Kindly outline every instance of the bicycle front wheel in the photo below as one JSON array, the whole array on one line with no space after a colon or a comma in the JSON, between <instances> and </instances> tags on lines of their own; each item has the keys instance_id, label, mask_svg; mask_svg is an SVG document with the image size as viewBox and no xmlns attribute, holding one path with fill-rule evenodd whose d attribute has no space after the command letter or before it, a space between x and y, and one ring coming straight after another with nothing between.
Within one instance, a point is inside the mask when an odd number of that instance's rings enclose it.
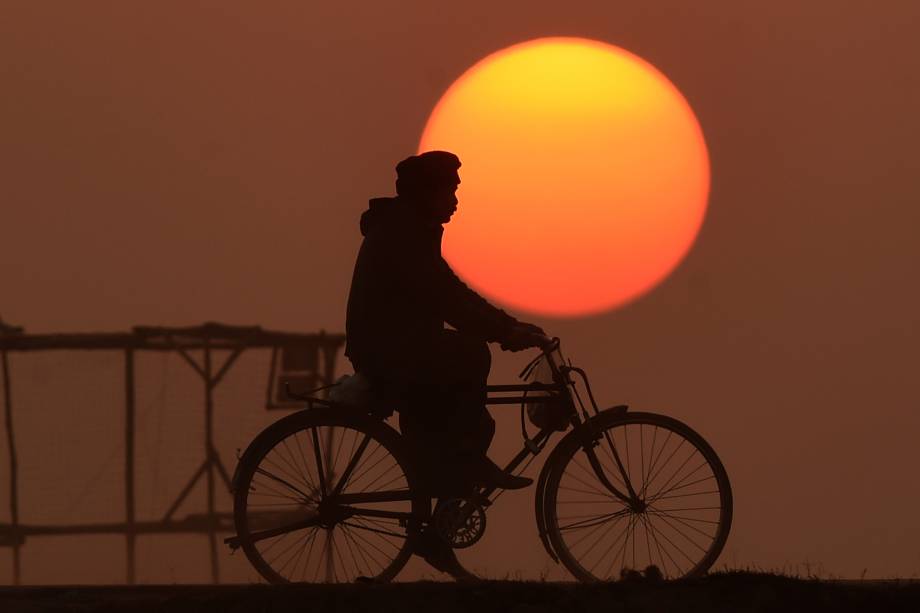
<instances>
[{"instance_id":1,"label":"bicycle front wheel","mask_svg":"<svg viewBox=\"0 0 920 613\"><path fill-rule=\"evenodd\" d=\"M634 572L653 573L652 566L666 579L697 576L707 571L717 559L727 539L732 520L732 495L726 471L710 445L692 429L675 419L656 414L636 412L623 414L601 413L595 420L597 436L594 446L586 450L583 437L568 436L554 452L547 481L545 514L549 538L561 561L577 579L588 582L618 580ZM604 486L590 462L588 453L594 453L607 480L626 495L632 487L635 497L629 503L617 497Z\"/></svg>"},{"instance_id":2,"label":"bicycle front wheel","mask_svg":"<svg viewBox=\"0 0 920 613\"><path fill-rule=\"evenodd\" d=\"M234 518L238 542L257 571L271 583L308 582L338 583L351 582L361 577L379 582L393 579L411 556L410 538L417 533L427 500L414 494L413 484L397 433L383 423L346 410L314 409L291 415L270 426L254 440L241 458L234 484Z\"/></svg>"}]
</instances>

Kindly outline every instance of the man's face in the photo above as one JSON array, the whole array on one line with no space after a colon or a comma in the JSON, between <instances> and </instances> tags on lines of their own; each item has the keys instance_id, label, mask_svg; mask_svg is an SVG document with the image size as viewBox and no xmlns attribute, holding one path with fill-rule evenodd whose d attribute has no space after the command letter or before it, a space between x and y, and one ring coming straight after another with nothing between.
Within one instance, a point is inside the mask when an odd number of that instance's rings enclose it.
<instances>
[{"instance_id":1,"label":"man's face","mask_svg":"<svg viewBox=\"0 0 920 613\"><path fill-rule=\"evenodd\" d=\"M458 202L456 191L460 183L459 175L455 171L451 175L441 177L440 181L434 186L430 186L409 198L417 203L420 212L426 219L439 224L448 223L457 208Z\"/></svg>"},{"instance_id":2,"label":"man's face","mask_svg":"<svg viewBox=\"0 0 920 613\"><path fill-rule=\"evenodd\" d=\"M447 184L434 189L430 194L428 203L429 209L434 219L439 223L443 224L449 222L458 205L458 200L456 196L456 192L459 182L459 178L457 184Z\"/></svg>"}]
</instances>

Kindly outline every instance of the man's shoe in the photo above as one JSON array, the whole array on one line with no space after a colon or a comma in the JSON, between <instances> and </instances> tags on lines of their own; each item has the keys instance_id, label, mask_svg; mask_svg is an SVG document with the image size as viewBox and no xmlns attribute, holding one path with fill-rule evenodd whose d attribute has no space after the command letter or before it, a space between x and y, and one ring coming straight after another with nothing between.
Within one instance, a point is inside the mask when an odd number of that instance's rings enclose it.
<instances>
[{"instance_id":1,"label":"man's shoe","mask_svg":"<svg viewBox=\"0 0 920 613\"><path fill-rule=\"evenodd\" d=\"M534 481L530 478L512 475L503 470L489 458L485 457L481 463L476 475L478 481L484 486L512 490L521 489L530 486Z\"/></svg>"},{"instance_id":2,"label":"man's shoe","mask_svg":"<svg viewBox=\"0 0 920 613\"><path fill-rule=\"evenodd\" d=\"M414 548L414 553L422 557L426 562L439 571L449 574L459 581L472 581L478 578L468 572L461 564L457 558L453 548L445 542L431 529L427 529L420 534Z\"/></svg>"}]
</instances>

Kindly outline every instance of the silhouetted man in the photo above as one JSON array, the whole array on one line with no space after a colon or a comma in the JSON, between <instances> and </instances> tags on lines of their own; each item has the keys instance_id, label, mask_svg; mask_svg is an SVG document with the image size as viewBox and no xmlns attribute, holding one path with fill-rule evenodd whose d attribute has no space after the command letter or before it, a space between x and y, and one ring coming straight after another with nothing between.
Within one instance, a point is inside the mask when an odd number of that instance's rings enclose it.
<instances>
[{"instance_id":1,"label":"silhouetted man","mask_svg":"<svg viewBox=\"0 0 920 613\"><path fill-rule=\"evenodd\" d=\"M465 495L475 483L514 489L528 486L532 480L505 473L485 455L496 427L485 406L486 386L491 360L487 342L500 342L503 349L515 351L538 345L545 338L539 326L523 323L490 304L458 279L441 255L442 226L456 212L460 161L452 152L432 151L408 158L397 164L396 198L374 198L359 222L364 239L356 261L347 310L347 354L357 372L366 373L378 392L397 396L401 429L431 494L439 497ZM445 322L454 328L445 330Z\"/></svg>"}]
</instances>

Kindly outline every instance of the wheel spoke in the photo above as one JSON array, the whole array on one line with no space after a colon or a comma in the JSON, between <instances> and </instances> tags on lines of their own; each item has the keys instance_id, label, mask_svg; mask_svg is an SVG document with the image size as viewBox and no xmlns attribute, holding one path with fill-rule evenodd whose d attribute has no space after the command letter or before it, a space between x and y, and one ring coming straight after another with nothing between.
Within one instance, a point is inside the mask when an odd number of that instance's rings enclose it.
<instances>
[{"instance_id":1,"label":"wheel spoke","mask_svg":"<svg viewBox=\"0 0 920 613\"><path fill-rule=\"evenodd\" d=\"M597 533L605 524L598 524L591 530L582 535L579 539L572 543L569 548L573 550L589 537ZM605 534L611 530L612 528L619 520L617 520L607 526L607 530L603 533ZM600 542L600 539L595 539L588 551L589 551Z\"/></svg>"},{"instance_id":2,"label":"wheel spoke","mask_svg":"<svg viewBox=\"0 0 920 613\"><path fill-rule=\"evenodd\" d=\"M685 439L681 438L680 442L652 476L650 476L648 481L644 485L644 487L639 494L640 496L644 496L648 489L664 468L685 443Z\"/></svg>"},{"instance_id":3,"label":"wheel spoke","mask_svg":"<svg viewBox=\"0 0 920 613\"><path fill-rule=\"evenodd\" d=\"M356 546L353 547L354 539L348 531L346 525L341 525L343 538L355 565L357 573L363 575L372 575L371 568L363 554L360 547ZM366 572L360 563L362 561L368 570ZM359 556L354 555L357 549Z\"/></svg>"},{"instance_id":4,"label":"wheel spoke","mask_svg":"<svg viewBox=\"0 0 920 613\"><path fill-rule=\"evenodd\" d=\"M319 491L320 488L318 488L313 479L309 467L309 461L305 452L306 445L302 443L300 438L303 433L302 431L296 431L293 436L295 447L298 449L300 458L300 463L303 467L303 475L311 490L315 491Z\"/></svg>"},{"instance_id":5,"label":"wheel spoke","mask_svg":"<svg viewBox=\"0 0 920 613\"><path fill-rule=\"evenodd\" d=\"M591 491L572 487L568 486L564 486L559 489L565 491L570 491L588 495L598 496L602 496L605 498L605 502L613 498L608 492L600 492L596 490ZM619 498L614 500L619 501Z\"/></svg>"},{"instance_id":6,"label":"wheel spoke","mask_svg":"<svg viewBox=\"0 0 920 613\"><path fill-rule=\"evenodd\" d=\"M664 514L653 512L649 513L662 520L666 524L675 532L683 537L687 541L693 545L698 549L705 554L707 550L697 542L688 536L671 522L667 518ZM692 529L699 531L704 536L710 537L709 536L695 528ZM691 561L693 560L687 556Z\"/></svg>"},{"instance_id":7,"label":"wheel spoke","mask_svg":"<svg viewBox=\"0 0 920 613\"><path fill-rule=\"evenodd\" d=\"M297 574L297 567L300 566L300 561L304 556L304 554L307 550L306 542L303 547L301 547L299 552L297 553L297 557L294 561L294 566L291 567L291 574L292 576ZM313 534L310 535L310 539L312 542L313 537L316 533L316 530L313 530ZM304 563L305 564L309 561L308 557Z\"/></svg>"},{"instance_id":8,"label":"wheel spoke","mask_svg":"<svg viewBox=\"0 0 920 613\"><path fill-rule=\"evenodd\" d=\"M581 504L623 504L623 502L618 499L614 499L610 499L602 500L571 500L559 501L556 503L560 505ZM569 490L572 488L560 488L560 490L565 489ZM572 491L578 491L577 489Z\"/></svg>"},{"instance_id":9,"label":"wheel spoke","mask_svg":"<svg viewBox=\"0 0 920 613\"><path fill-rule=\"evenodd\" d=\"M609 497L613 497L613 494L609 492L606 492L595 487L590 483L579 477L573 473L569 473L569 477L570 476L579 483L592 490L599 495L605 495ZM591 477L592 476L596 478L595 474L591 473Z\"/></svg>"},{"instance_id":10,"label":"wheel spoke","mask_svg":"<svg viewBox=\"0 0 920 613\"><path fill-rule=\"evenodd\" d=\"M255 482L251 483L249 489L251 494L254 494L260 497L283 499L291 502L287 504L294 504L301 506L306 505L304 498L295 498L290 494L274 487L275 481L263 481L256 484Z\"/></svg>"},{"instance_id":11,"label":"wheel spoke","mask_svg":"<svg viewBox=\"0 0 920 613\"><path fill-rule=\"evenodd\" d=\"M306 549L306 554L304 557L303 571L300 573L300 577L305 579L307 570L317 538L317 534L320 532L320 528L315 528L311 533L309 540L309 545ZM297 576L297 568L296 565L292 570L292 576Z\"/></svg>"},{"instance_id":12,"label":"wheel spoke","mask_svg":"<svg viewBox=\"0 0 920 613\"><path fill-rule=\"evenodd\" d=\"M653 478L658 474L654 472L654 469L657 465L673 434L673 431L669 430L660 448L657 456L650 463L649 472L648 470L649 475L648 479L644 485L646 489L649 483L650 484ZM645 492L645 489L638 495L642 496Z\"/></svg>"},{"instance_id":13,"label":"wheel spoke","mask_svg":"<svg viewBox=\"0 0 920 613\"><path fill-rule=\"evenodd\" d=\"M664 491L671 483L674 479L689 462L692 457L696 454L696 450L693 450L690 455L686 458L684 460L665 482L659 489L659 492ZM705 466L708 464L705 460L699 467Z\"/></svg>"},{"instance_id":14,"label":"wheel spoke","mask_svg":"<svg viewBox=\"0 0 920 613\"><path fill-rule=\"evenodd\" d=\"M628 531L623 529L604 552L591 567L588 571L593 572L594 568L603 561L606 557L620 541L621 537L625 537ZM595 543L583 554L586 560L591 550L603 540L603 536L595 541ZM632 521L631 517L627 522L627 529L630 521ZM619 523L618 520L615 524L611 524L611 528L617 523ZM609 530L603 534L605 537Z\"/></svg>"},{"instance_id":15,"label":"wheel spoke","mask_svg":"<svg viewBox=\"0 0 920 613\"><path fill-rule=\"evenodd\" d=\"M665 577L674 578L705 571L721 550L730 524L731 506L722 506L730 501L730 490L723 470L709 447L697 435L675 420L649 414L631 413L624 417L611 418L597 436L603 437L597 455L601 468L617 488L631 481L638 500L622 501L605 490L592 469L582 462L581 444L574 444L550 475L548 499L552 513L548 528L560 559L579 578L586 580L618 579L629 569L640 571L651 566L659 567ZM618 506L597 506L613 502Z\"/></svg>"},{"instance_id":16,"label":"wheel spoke","mask_svg":"<svg viewBox=\"0 0 920 613\"><path fill-rule=\"evenodd\" d=\"M278 448L277 456L293 471L290 473L295 479L300 481L308 489L312 489L312 486L306 478L300 473L295 454L289 449L287 438L283 442L283 448L287 453L285 454L281 452L281 448Z\"/></svg>"},{"instance_id":17,"label":"wheel spoke","mask_svg":"<svg viewBox=\"0 0 920 613\"><path fill-rule=\"evenodd\" d=\"M639 519L644 529L645 534L646 550L648 557L649 562L653 564L653 558L649 536L649 533L647 525L645 521L645 513L639 515Z\"/></svg>"},{"instance_id":18,"label":"wheel spoke","mask_svg":"<svg viewBox=\"0 0 920 613\"><path fill-rule=\"evenodd\" d=\"M287 547L280 549L278 552L277 550L275 555L270 562L271 564L275 564L278 560L282 558L299 544L299 539L295 539L290 542Z\"/></svg>"},{"instance_id":19,"label":"wheel spoke","mask_svg":"<svg viewBox=\"0 0 920 613\"><path fill-rule=\"evenodd\" d=\"M383 563L366 547L359 542L358 538L360 535L355 534L349 527L343 524L343 529L350 537L358 550L362 552L362 556L366 559L368 558L373 561L373 565L383 568L389 564L389 561ZM372 550L377 548L371 547ZM384 555L384 559L388 556Z\"/></svg>"},{"instance_id":20,"label":"wheel spoke","mask_svg":"<svg viewBox=\"0 0 920 613\"><path fill-rule=\"evenodd\" d=\"M419 512L408 480L390 442L363 427L315 422L283 430L265 443L262 451L246 453L254 458L249 466L240 465L241 480L235 505L244 505L235 511L238 537L247 556L263 576L273 582L305 581L336 582L351 581L361 575L390 579L409 560L408 534Z\"/></svg>"},{"instance_id":21,"label":"wheel spoke","mask_svg":"<svg viewBox=\"0 0 920 613\"><path fill-rule=\"evenodd\" d=\"M697 484L700 483L715 479L715 475L709 475L707 476L675 488L671 488L668 492L678 491ZM656 497L648 499L649 502L654 502L663 497L661 496L656 496Z\"/></svg>"},{"instance_id":22,"label":"wheel spoke","mask_svg":"<svg viewBox=\"0 0 920 613\"><path fill-rule=\"evenodd\" d=\"M335 452L334 457L330 465L330 475L333 469L338 466L338 459L340 455L343 445L345 436L344 432L340 438ZM332 433L331 437L334 438L335 429L332 429Z\"/></svg>"},{"instance_id":23,"label":"wheel spoke","mask_svg":"<svg viewBox=\"0 0 920 613\"><path fill-rule=\"evenodd\" d=\"M290 524L274 528L249 533L248 537L250 541L255 542L288 533L318 525L318 516L314 515L312 517Z\"/></svg>"},{"instance_id":24,"label":"wheel spoke","mask_svg":"<svg viewBox=\"0 0 920 613\"><path fill-rule=\"evenodd\" d=\"M686 521L690 521L712 525L719 525L718 521L674 515L656 507L650 507L655 512L676 519ZM709 538L713 538L713 535L703 533ZM678 509L682 511L687 509Z\"/></svg>"},{"instance_id":25,"label":"wheel spoke","mask_svg":"<svg viewBox=\"0 0 920 613\"><path fill-rule=\"evenodd\" d=\"M720 490L707 490L707 491L665 496L659 496L654 499L653 502L666 499L683 498L696 496L716 494L720 494ZM713 477L709 477L708 479Z\"/></svg>"},{"instance_id":26,"label":"wheel spoke","mask_svg":"<svg viewBox=\"0 0 920 613\"><path fill-rule=\"evenodd\" d=\"M333 488L333 495L337 494L343 491L355 468L358 464L371 438L369 434L365 434L364 438L358 448L357 453L354 453L354 441L353 444L349 462L342 474L337 485Z\"/></svg>"},{"instance_id":27,"label":"wheel spoke","mask_svg":"<svg viewBox=\"0 0 920 613\"><path fill-rule=\"evenodd\" d=\"M656 509L662 511L688 511L711 510L719 510L722 508L718 506L694 507L682 507L674 509L665 509L661 507L655 506ZM718 523L717 521L712 523Z\"/></svg>"},{"instance_id":28,"label":"wheel spoke","mask_svg":"<svg viewBox=\"0 0 920 613\"><path fill-rule=\"evenodd\" d=\"M348 577L349 575L348 569L343 559L340 547L336 547L335 540L337 533L335 530L330 530L334 552L336 555L334 559L338 560L343 572L343 577Z\"/></svg>"},{"instance_id":29,"label":"wheel spoke","mask_svg":"<svg viewBox=\"0 0 920 613\"><path fill-rule=\"evenodd\" d=\"M653 526L646 516L643 515L643 522L646 528L647 533L651 533L652 537L655 542L659 554L659 558L665 568L665 576L667 576L667 566L665 563L664 557L662 554L662 548ZM665 547L664 552L677 571L678 575L683 574L683 571L680 565L675 561Z\"/></svg>"},{"instance_id":30,"label":"wheel spoke","mask_svg":"<svg viewBox=\"0 0 920 613\"><path fill-rule=\"evenodd\" d=\"M394 460L393 466L390 467L385 471L380 474L373 480L361 488L367 491L377 491L373 487L383 478L391 472L394 468L398 471L400 466ZM402 476L401 474L397 473L396 477L389 480L378 486L376 489L380 489L388 485Z\"/></svg>"},{"instance_id":31,"label":"wheel spoke","mask_svg":"<svg viewBox=\"0 0 920 613\"><path fill-rule=\"evenodd\" d=\"M363 542L371 547L376 551L386 558L390 563L395 558L376 545L360 532L354 532L355 536ZM374 530L369 530L367 526L359 526L354 524L348 523L349 527L361 528L370 532L374 532ZM385 539L381 539L395 548L399 549L389 541Z\"/></svg>"},{"instance_id":32,"label":"wheel spoke","mask_svg":"<svg viewBox=\"0 0 920 613\"><path fill-rule=\"evenodd\" d=\"M657 434L660 428L652 426L653 434L649 454L649 460L648 469L643 478L643 491L648 477L651 473L653 467L652 460L654 456L655 446L657 439Z\"/></svg>"},{"instance_id":33,"label":"wheel spoke","mask_svg":"<svg viewBox=\"0 0 920 613\"><path fill-rule=\"evenodd\" d=\"M565 530L586 528L601 523L605 523L613 519L629 513L629 509L624 509L619 511L598 517L596 516L591 516L591 518L576 522L563 526L558 526L560 531Z\"/></svg>"},{"instance_id":34,"label":"wheel spoke","mask_svg":"<svg viewBox=\"0 0 920 613\"><path fill-rule=\"evenodd\" d=\"M640 477L644 485L645 482L645 460L644 447L643 424L639 423L639 428L640 455Z\"/></svg>"},{"instance_id":35,"label":"wheel spoke","mask_svg":"<svg viewBox=\"0 0 920 613\"><path fill-rule=\"evenodd\" d=\"M622 544L619 549L617 555L614 556L614 560L607 574L608 577L612 576L612 572L613 568L616 563L616 560L621 559L620 568L622 569L625 564L625 557L630 534L634 525L635 520L635 516L631 514L626 530L624 530L624 536Z\"/></svg>"},{"instance_id":36,"label":"wheel spoke","mask_svg":"<svg viewBox=\"0 0 920 613\"><path fill-rule=\"evenodd\" d=\"M629 435L628 426L623 427L623 436L625 441L626 461L626 479L631 482L632 476L630 466Z\"/></svg>"},{"instance_id":37,"label":"wheel spoke","mask_svg":"<svg viewBox=\"0 0 920 613\"><path fill-rule=\"evenodd\" d=\"M311 435L313 444L314 460L316 464L319 483L320 483L320 490L324 498L326 494L326 488L322 458L322 454L317 427L311 427Z\"/></svg>"},{"instance_id":38,"label":"wheel spoke","mask_svg":"<svg viewBox=\"0 0 920 613\"><path fill-rule=\"evenodd\" d=\"M378 444L378 445L374 450L364 461L369 462L380 450L384 450L384 454L372 464L359 472L358 468L361 468L361 464L354 472L358 474L353 477L348 485L357 485L365 475L366 475L388 457L384 448Z\"/></svg>"},{"instance_id":39,"label":"wheel spoke","mask_svg":"<svg viewBox=\"0 0 920 613\"><path fill-rule=\"evenodd\" d=\"M591 552L597 545L601 543L610 532L619 522L622 516L614 522L610 524L600 537L595 539L591 546L581 554L586 560ZM597 560L590 570L593 571L593 568L603 560L609 552L619 541L621 536L627 532L625 530L617 536L605 552Z\"/></svg>"},{"instance_id":40,"label":"wheel spoke","mask_svg":"<svg viewBox=\"0 0 920 613\"><path fill-rule=\"evenodd\" d=\"M342 524L346 526L386 535L398 538L405 539L407 535L371 527L364 525L355 524L347 521L343 521Z\"/></svg>"},{"instance_id":41,"label":"wheel spoke","mask_svg":"<svg viewBox=\"0 0 920 613\"><path fill-rule=\"evenodd\" d=\"M301 545L296 551L296 555L292 554L284 564L280 568L282 571L288 567L286 566L293 561L292 571L295 572L301 558L301 557L306 549L307 539L298 539L294 542Z\"/></svg>"},{"instance_id":42,"label":"wheel spoke","mask_svg":"<svg viewBox=\"0 0 920 613\"><path fill-rule=\"evenodd\" d=\"M296 470L292 471L291 468L280 452L271 454L275 457L266 457L263 462L270 467L272 471L285 476L291 482L299 481L303 484ZM315 489L308 485L306 489Z\"/></svg>"},{"instance_id":43,"label":"wheel spoke","mask_svg":"<svg viewBox=\"0 0 920 613\"><path fill-rule=\"evenodd\" d=\"M650 513L663 518L667 517L696 532L708 540L714 539L714 534L710 534L691 524L687 523L686 518L660 512L656 510L652 510ZM718 522L711 522L703 520L692 520L695 521L705 521L705 523L712 525L718 525ZM705 550L702 546L700 549ZM687 540L691 540L688 537Z\"/></svg>"},{"instance_id":44,"label":"wheel spoke","mask_svg":"<svg viewBox=\"0 0 920 613\"><path fill-rule=\"evenodd\" d=\"M605 450L605 455L609 458L611 466L606 466L601 455L595 453L598 462L605 475L609 475L615 482L612 484L622 486L623 490L628 490L626 483L623 479L623 474L617 466L616 461L608 454L603 446L598 447ZM580 458L576 456L574 463L590 478L600 482L598 476L591 465L584 466L578 461ZM605 486L603 490L606 493L610 493Z\"/></svg>"},{"instance_id":45,"label":"wheel spoke","mask_svg":"<svg viewBox=\"0 0 920 613\"><path fill-rule=\"evenodd\" d=\"M268 546L261 550L262 555L265 556L273 549L282 542L286 540L286 539L291 533L286 533L276 540L271 542Z\"/></svg>"},{"instance_id":46,"label":"wheel spoke","mask_svg":"<svg viewBox=\"0 0 920 613\"><path fill-rule=\"evenodd\" d=\"M301 501L306 502L310 500L310 496L286 480L263 469L259 468L257 472L275 481L284 485L293 491L299 494L303 497Z\"/></svg>"}]
</instances>

